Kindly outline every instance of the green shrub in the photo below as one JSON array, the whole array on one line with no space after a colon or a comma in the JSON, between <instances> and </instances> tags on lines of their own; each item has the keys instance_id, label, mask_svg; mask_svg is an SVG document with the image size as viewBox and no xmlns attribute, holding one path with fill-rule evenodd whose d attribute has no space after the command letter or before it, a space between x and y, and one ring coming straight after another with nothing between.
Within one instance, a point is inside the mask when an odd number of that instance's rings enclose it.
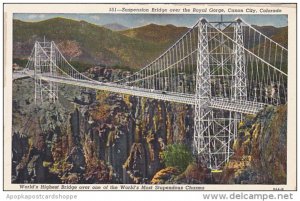
<instances>
[{"instance_id":1,"label":"green shrub","mask_svg":"<svg viewBox=\"0 0 300 201\"><path fill-rule=\"evenodd\" d=\"M179 170L183 172L187 167L189 164L193 162L193 157L192 153L185 144L172 144L172 145L168 145L164 151L163 150L162 157L163 161L167 167L175 167L179 169Z\"/></svg>"},{"instance_id":2,"label":"green shrub","mask_svg":"<svg viewBox=\"0 0 300 201\"><path fill-rule=\"evenodd\" d=\"M25 59L15 58L13 59L13 63L15 63L21 67L25 68L27 64L28 60L29 59Z\"/></svg>"}]
</instances>

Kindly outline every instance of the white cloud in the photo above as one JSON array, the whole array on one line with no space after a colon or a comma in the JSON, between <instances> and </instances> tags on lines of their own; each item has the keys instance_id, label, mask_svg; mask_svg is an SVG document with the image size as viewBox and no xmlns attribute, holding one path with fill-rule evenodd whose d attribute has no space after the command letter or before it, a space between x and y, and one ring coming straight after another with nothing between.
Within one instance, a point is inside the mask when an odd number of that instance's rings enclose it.
<instances>
[{"instance_id":1,"label":"white cloud","mask_svg":"<svg viewBox=\"0 0 300 201\"><path fill-rule=\"evenodd\" d=\"M38 19L43 19L47 16L44 14L30 14L30 16L29 14L27 18L31 20Z\"/></svg>"},{"instance_id":2,"label":"white cloud","mask_svg":"<svg viewBox=\"0 0 300 201\"><path fill-rule=\"evenodd\" d=\"M30 14L29 16L28 14L28 19L36 19L37 17L37 15L35 14Z\"/></svg>"}]
</instances>

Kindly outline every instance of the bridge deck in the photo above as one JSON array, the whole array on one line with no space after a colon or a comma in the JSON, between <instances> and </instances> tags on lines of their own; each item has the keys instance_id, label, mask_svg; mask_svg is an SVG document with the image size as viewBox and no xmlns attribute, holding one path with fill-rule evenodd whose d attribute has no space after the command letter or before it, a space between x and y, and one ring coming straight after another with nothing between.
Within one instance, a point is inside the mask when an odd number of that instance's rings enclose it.
<instances>
[{"instance_id":1,"label":"bridge deck","mask_svg":"<svg viewBox=\"0 0 300 201\"><path fill-rule=\"evenodd\" d=\"M256 102L248 101L236 100L222 99L218 99L216 98L210 101L211 105L209 106L212 108L225 110L242 113L249 114L256 114L266 106L266 104Z\"/></svg>"},{"instance_id":2,"label":"bridge deck","mask_svg":"<svg viewBox=\"0 0 300 201\"><path fill-rule=\"evenodd\" d=\"M33 73L33 71L15 71L14 73L13 71L12 78L14 80L20 79L24 78L27 78L33 76L34 71Z\"/></svg>"},{"instance_id":3,"label":"bridge deck","mask_svg":"<svg viewBox=\"0 0 300 201\"><path fill-rule=\"evenodd\" d=\"M72 85L100 90L110 91L112 92L126 94L136 96L149 98L186 104L193 105L195 104L195 99L194 95L190 94L176 93L169 92L165 92L158 90L152 90L120 85L113 83L103 83L96 81L82 80L78 80L70 78L62 77L56 77L50 76L43 74L38 77L43 80ZM220 109L230 111L243 113L248 114L255 114L264 108L265 104L250 101L246 101L232 100L224 98L213 98L210 102L210 107L216 109ZM27 77L33 77L33 71L21 72L13 72L13 80L17 79L21 79Z\"/></svg>"},{"instance_id":4,"label":"bridge deck","mask_svg":"<svg viewBox=\"0 0 300 201\"><path fill-rule=\"evenodd\" d=\"M103 83L95 81L81 80L77 80L70 78L60 77L56 77L43 75L39 78L46 81L49 81L66 84L95 89L108 91L136 96L149 98L186 104L193 105L195 104L195 95L189 94L165 92L157 90L152 90L120 85L113 83ZM210 102L210 107L216 109L220 109L230 111L243 113L248 114L257 114L260 110L264 108L265 104L249 101L232 100L224 98L213 98Z\"/></svg>"},{"instance_id":5,"label":"bridge deck","mask_svg":"<svg viewBox=\"0 0 300 201\"><path fill-rule=\"evenodd\" d=\"M164 94L163 91L159 91L155 90L153 91L149 89L145 89L127 86L115 84L116 83L103 83L95 81L96 82L85 80L77 80L70 78L59 77L47 76L44 75L39 78L46 81L50 81L54 82L67 84L72 85L100 90L110 91L112 92L126 94L135 96L151 98L155 99L168 101L193 105L194 103L194 96L192 95L181 94L175 93L169 93Z\"/></svg>"}]
</instances>

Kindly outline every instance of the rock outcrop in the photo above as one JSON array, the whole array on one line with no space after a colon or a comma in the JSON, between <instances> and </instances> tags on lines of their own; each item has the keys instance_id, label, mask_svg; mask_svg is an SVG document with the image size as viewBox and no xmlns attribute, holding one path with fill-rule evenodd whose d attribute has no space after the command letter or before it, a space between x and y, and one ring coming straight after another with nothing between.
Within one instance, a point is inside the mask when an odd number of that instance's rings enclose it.
<instances>
[{"instance_id":1,"label":"rock outcrop","mask_svg":"<svg viewBox=\"0 0 300 201\"><path fill-rule=\"evenodd\" d=\"M286 165L287 157L287 105L277 106L279 107L270 106L256 116L250 116L240 123L238 137L234 144L234 148L235 154L230 161L225 167L222 177L219 182L221 183L256 184L285 184L286 182L287 169Z\"/></svg>"},{"instance_id":2,"label":"rock outcrop","mask_svg":"<svg viewBox=\"0 0 300 201\"><path fill-rule=\"evenodd\" d=\"M171 167L167 167L157 172L154 176L151 181L151 184L163 184L168 183L175 179L176 176L180 174L180 172L177 168Z\"/></svg>"}]
</instances>

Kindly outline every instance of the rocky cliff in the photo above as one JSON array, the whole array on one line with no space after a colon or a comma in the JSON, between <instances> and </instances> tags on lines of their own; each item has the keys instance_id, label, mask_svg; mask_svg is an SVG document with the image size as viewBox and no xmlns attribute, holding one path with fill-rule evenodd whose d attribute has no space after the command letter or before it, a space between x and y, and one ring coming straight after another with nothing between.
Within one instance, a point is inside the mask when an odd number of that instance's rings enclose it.
<instances>
[{"instance_id":1,"label":"rocky cliff","mask_svg":"<svg viewBox=\"0 0 300 201\"><path fill-rule=\"evenodd\" d=\"M191 144L193 130L191 126L193 121L192 108L186 105L167 103L160 101L98 91L96 99L85 104L76 104L71 100L81 95L73 91L80 89L72 90L67 86L63 86L59 101L54 104L46 103L39 106L34 106L33 99L30 95L34 90L27 85L32 84L30 80L17 80L14 84L14 102L13 143L14 147L13 152L13 182L20 183L26 182L41 183L45 182L62 183L149 183L156 172L163 168L163 164L160 155L166 145L174 142ZM28 97L21 96L17 91L24 90L28 92ZM27 129L18 129L23 126ZM30 125L25 124L30 120Z\"/></svg>"},{"instance_id":2,"label":"rocky cliff","mask_svg":"<svg viewBox=\"0 0 300 201\"><path fill-rule=\"evenodd\" d=\"M230 161L224 168L224 170L219 182L223 183L254 184L286 184L287 166L286 162L287 160L287 106L285 105L276 107L270 106L268 107L256 116L248 116L245 120L240 123L238 136L234 144L234 148L235 154Z\"/></svg>"},{"instance_id":3,"label":"rocky cliff","mask_svg":"<svg viewBox=\"0 0 300 201\"><path fill-rule=\"evenodd\" d=\"M192 131L190 127L192 120L192 108L188 108L184 105L174 105L160 101L123 95L119 95L102 92L98 92L97 99L100 103L90 108L90 115L93 122L93 135L97 136L101 143L99 149L104 160L111 166L114 173L115 182L128 183L148 183L155 173L163 167L160 155L166 144L175 142L187 143L191 143L192 137Z\"/></svg>"}]
</instances>

